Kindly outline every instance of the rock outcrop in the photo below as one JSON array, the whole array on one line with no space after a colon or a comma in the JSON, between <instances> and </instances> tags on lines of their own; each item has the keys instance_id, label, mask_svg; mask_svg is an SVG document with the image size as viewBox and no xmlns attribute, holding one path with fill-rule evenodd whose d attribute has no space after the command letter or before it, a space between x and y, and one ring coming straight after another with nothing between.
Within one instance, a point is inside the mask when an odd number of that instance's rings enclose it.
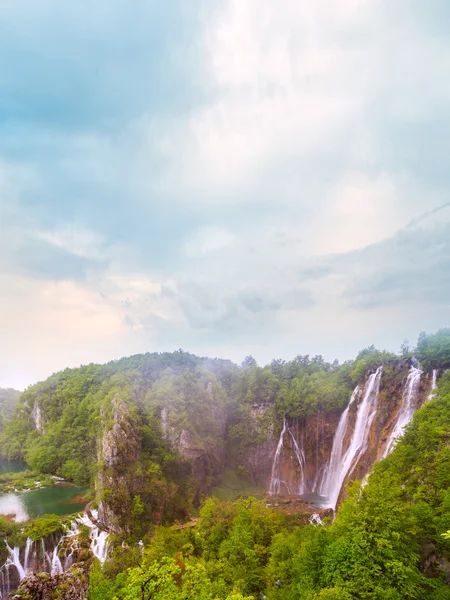
<instances>
[{"instance_id":1,"label":"rock outcrop","mask_svg":"<svg viewBox=\"0 0 450 600\"><path fill-rule=\"evenodd\" d=\"M10 596L11 600L54 600L56 597L59 600L84 600L88 598L88 585L89 579L86 565L74 565L70 571L60 574L51 576L47 573L29 573L21 582L16 592Z\"/></svg>"},{"instance_id":2,"label":"rock outcrop","mask_svg":"<svg viewBox=\"0 0 450 600\"><path fill-rule=\"evenodd\" d=\"M103 408L101 413L102 421L106 423L105 429L99 445L99 467L97 479L98 512L99 522L105 525L108 530L114 533L121 533L128 530L129 516L132 510L133 498L142 485L142 474L139 462L141 451L141 429L135 418L131 413L126 403L116 394L109 405Z\"/></svg>"},{"instance_id":3,"label":"rock outcrop","mask_svg":"<svg viewBox=\"0 0 450 600\"><path fill-rule=\"evenodd\" d=\"M254 432L254 437L258 442L246 447L238 457L238 463L242 465L255 482L276 494L288 496L313 496L318 494L329 462L335 434L341 417L341 413L331 412L318 412L303 419L285 419L284 425L279 423L277 432L274 425L273 406L255 404L252 408L247 424L249 432ZM375 462L390 451L400 412L404 409L405 396L408 390L409 375L413 369L409 360L401 360L390 364L382 370L376 395L376 411L367 413L370 418L363 446L355 453L356 463L351 464L342 488L352 479L363 479L371 470ZM369 379L375 372L369 372L355 393L355 401L349 406L346 431L342 445L342 458L350 445L357 420L358 410L364 398ZM428 398L432 384L432 374L421 373L411 399L414 410L420 407ZM277 485L271 487L275 468ZM281 443L280 436L284 430Z\"/></svg>"},{"instance_id":4,"label":"rock outcrop","mask_svg":"<svg viewBox=\"0 0 450 600\"><path fill-rule=\"evenodd\" d=\"M201 413L194 415L188 415L190 426L180 423L177 418L176 408L169 403L161 409L161 424L164 437L172 450L177 452L189 461L192 466L192 473L196 480L201 492L206 493L216 484L224 467L226 456L226 444L225 440L227 417L225 407L215 397L212 384L208 383L206 390L208 401L203 403Z\"/></svg>"}]
</instances>

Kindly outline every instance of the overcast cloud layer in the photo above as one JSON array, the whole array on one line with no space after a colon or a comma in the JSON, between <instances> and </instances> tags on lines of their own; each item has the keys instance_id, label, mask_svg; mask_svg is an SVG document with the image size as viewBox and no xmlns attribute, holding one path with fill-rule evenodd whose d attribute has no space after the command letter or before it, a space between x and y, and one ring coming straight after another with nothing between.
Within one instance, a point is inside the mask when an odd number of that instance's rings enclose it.
<instances>
[{"instance_id":1,"label":"overcast cloud layer","mask_svg":"<svg viewBox=\"0 0 450 600\"><path fill-rule=\"evenodd\" d=\"M0 4L0 385L23 387L67 366L103 361L138 352L179 349L241 361L249 353L261 363L307 353L345 360L370 343L396 351L405 337L414 343L419 332L450 325L450 4L445 0L344 0L340 2L296 0L151 1L127 0L63 3L52 0L6 0Z\"/></svg>"}]
</instances>

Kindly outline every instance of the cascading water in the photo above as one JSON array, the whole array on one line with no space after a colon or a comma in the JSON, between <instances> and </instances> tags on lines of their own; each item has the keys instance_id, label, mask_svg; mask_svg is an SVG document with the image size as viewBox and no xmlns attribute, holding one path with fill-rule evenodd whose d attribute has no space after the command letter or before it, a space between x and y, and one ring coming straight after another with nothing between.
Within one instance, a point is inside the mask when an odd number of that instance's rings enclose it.
<instances>
[{"instance_id":1,"label":"cascading water","mask_svg":"<svg viewBox=\"0 0 450 600\"><path fill-rule=\"evenodd\" d=\"M435 396L435 391L437 387L437 377L438 371L437 369L433 369L432 374L432 383L430 392L427 399L429 400L434 398Z\"/></svg>"},{"instance_id":2,"label":"cascading water","mask_svg":"<svg viewBox=\"0 0 450 600\"><path fill-rule=\"evenodd\" d=\"M24 570L27 574L28 571L29 565L29 558L31 549L33 544L33 540L31 538L27 538L26 542L24 560Z\"/></svg>"},{"instance_id":3,"label":"cascading water","mask_svg":"<svg viewBox=\"0 0 450 600\"><path fill-rule=\"evenodd\" d=\"M18 547L11 548L5 540L8 553L8 558L0 569L0 598L6 600L12 590L17 588L20 581L31 571L47 572L53 575L61 574L69 569L73 562L73 556L79 548L78 536L80 532L79 526L83 525L89 528L90 548L95 557L103 564L107 557L107 549L108 533L102 531L91 521L87 515L83 514L72 521L70 527L61 536L46 544L43 538L40 542L33 542L32 538L27 538L23 551Z\"/></svg>"},{"instance_id":4,"label":"cascading water","mask_svg":"<svg viewBox=\"0 0 450 600\"><path fill-rule=\"evenodd\" d=\"M18 572L21 580L26 575L25 571L22 565L21 565L19 556L20 550L17 546L12 549L7 542L5 542L8 553L8 560L16 567Z\"/></svg>"},{"instance_id":5,"label":"cascading water","mask_svg":"<svg viewBox=\"0 0 450 600\"><path fill-rule=\"evenodd\" d=\"M423 372L422 370L416 367L412 366L408 375L402 397L401 405L398 413L396 422L392 430L382 456L383 459L391 452L397 439L401 436L406 425L410 422L417 407L417 400L421 376Z\"/></svg>"},{"instance_id":6,"label":"cascading water","mask_svg":"<svg viewBox=\"0 0 450 600\"><path fill-rule=\"evenodd\" d=\"M283 447L283 440L287 425L286 418L283 418L283 427L280 435L272 465L272 470L270 483L269 490L269 494L274 495L278 495L281 491L282 485L285 485L289 494L290 491L287 483L280 478L280 460L281 454Z\"/></svg>"},{"instance_id":7,"label":"cascading water","mask_svg":"<svg viewBox=\"0 0 450 600\"><path fill-rule=\"evenodd\" d=\"M324 480L323 488L321 490L321 495L326 496L327 500L325 506L335 510L342 486L347 476L352 472L359 460L366 450L368 445L368 438L372 422L377 412L378 396L382 371L382 365L367 379L364 396L358 408L355 426L350 442L349 446L343 458L335 457L334 462L336 469L333 474L329 468L330 478L328 481ZM341 444L340 454L342 454L342 446L344 435L342 431L338 434L341 436L341 440L336 440L336 453L339 454L339 444ZM353 402L358 394L354 392ZM343 415L344 419L348 419L348 412L346 416ZM344 429L344 422L341 428Z\"/></svg>"},{"instance_id":8,"label":"cascading water","mask_svg":"<svg viewBox=\"0 0 450 600\"><path fill-rule=\"evenodd\" d=\"M295 455L297 459L300 468L301 480L297 492L299 494L303 494L305 490L304 489L304 469L303 469L305 461L305 456L303 450L300 449L293 433L288 426L288 431L292 441Z\"/></svg>"},{"instance_id":9,"label":"cascading water","mask_svg":"<svg viewBox=\"0 0 450 600\"><path fill-rule=\"evenodd\" d=\"M106 560L107 556L107 549L108 533L100 530L97 526L94 525L86 514L83 514L79 519L80 523L90 528L90 535L91 543L90 548L95 557L103 564ZM93 517L97 519L98 513L94 510L92 510Z\"/></svg>"},{"instance_id":10,"label":"cascading water","mask_svg":"<svg viewBox=\"0 0 450 600\"><path fill-rule=\"evenodd\" d=\"M285 417L283 419L283 427L279 439L273 461L272 467L271 478L269 488L269 494L274 495L279 495L284 485L289 495L291 494L291 490L286 480L282 479L281 470L281 463L282 453L284 446L284 438L286 434L288 434L292 442L294 453L300 469L301 480L296 493L300 494L304 493L304 469L305 457L303 452L299 447L295 437L289 426Z\"/></svg>"},{"instance_id":11,"label":"cascading water","mask_svg":"<svg viewBox=\"0 0 450 600\"><path fill-rule=\"evenodd\" d=\"M333 444L329 462L327 464L319 490L319 495L329 499L333 496L333 492L339 484L340 472L340 468L342 464L343 456L343 444L347 430L348 425L349 409L355 401L358 395L359 389L359 385L354 390L348 405L342 414L333 440Z\"/></svg>"}]
</instances>

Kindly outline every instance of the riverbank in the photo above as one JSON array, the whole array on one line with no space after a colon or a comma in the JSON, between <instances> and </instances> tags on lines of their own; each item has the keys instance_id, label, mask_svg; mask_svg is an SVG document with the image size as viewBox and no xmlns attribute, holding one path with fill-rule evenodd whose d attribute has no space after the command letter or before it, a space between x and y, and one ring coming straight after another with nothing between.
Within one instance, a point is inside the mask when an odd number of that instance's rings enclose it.
<instances>
[{"instance_id":1,"label":"riverbank","mask_svg":"<svg viewBox=\"0 0 450 600\"><path fill-rule=\"evenodd\" d=\"M44 475L34 471L26 470L27 471L4 473L0 475L0 494L36 490L45 487L52 487L61 480L49 475Z\"/></svg>"}]
</instances>

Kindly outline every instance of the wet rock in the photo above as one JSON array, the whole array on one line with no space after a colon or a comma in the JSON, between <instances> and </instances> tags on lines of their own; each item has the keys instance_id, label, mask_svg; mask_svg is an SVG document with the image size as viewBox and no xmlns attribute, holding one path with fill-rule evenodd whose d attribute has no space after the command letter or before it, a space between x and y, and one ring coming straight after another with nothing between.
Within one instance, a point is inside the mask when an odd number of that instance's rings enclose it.
<instances>
[{"instance_id":1,"label":"wet rock","mask_svg":"<svg viewBox=\"0 0 450 600\"><path fill-rule=\"evenodd\" d=\"M70 571L59 575L52 576L46 573L29 573L22 581L18 589L10 595L10 600L53 600L57 598L60 600L83 600L87 599L88 585L88 575L86 566L82 565L74 565Z\"/></svg>"}]
</instances>

